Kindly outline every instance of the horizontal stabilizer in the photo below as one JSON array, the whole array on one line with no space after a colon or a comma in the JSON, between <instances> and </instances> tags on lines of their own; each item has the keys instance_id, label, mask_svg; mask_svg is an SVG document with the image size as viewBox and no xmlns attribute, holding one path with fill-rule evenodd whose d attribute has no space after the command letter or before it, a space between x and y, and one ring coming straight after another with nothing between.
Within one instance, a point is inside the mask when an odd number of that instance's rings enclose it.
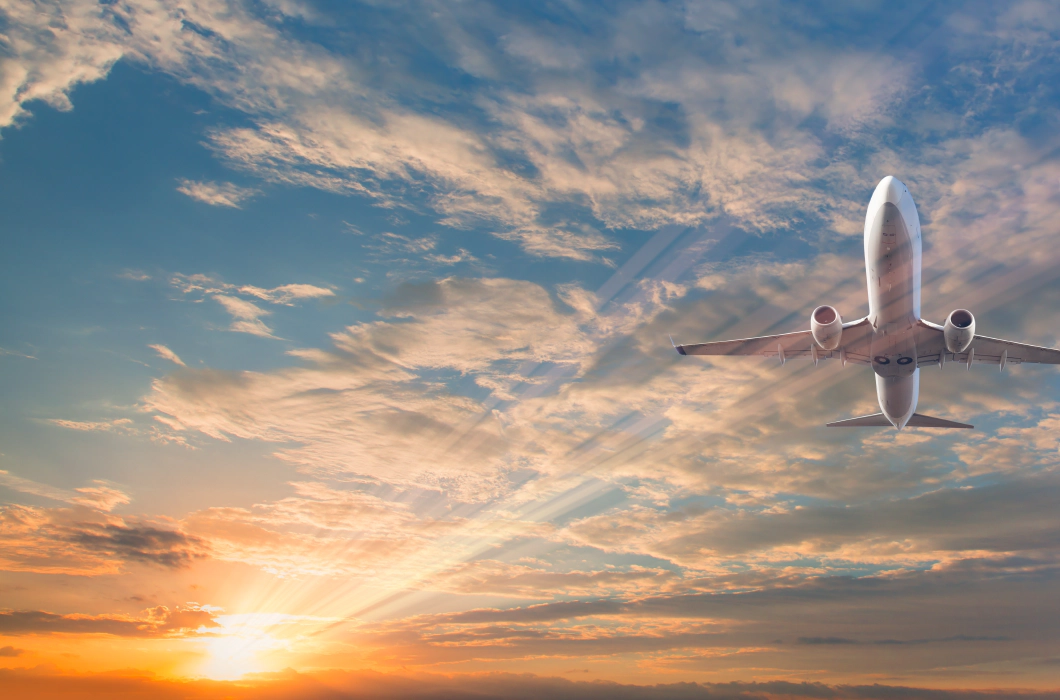
<instances>
[{"instance_id":1,"label":"horizontal stabilizer","mask_svg":"<svg viewBox=\"0 0 1060 700\"><path fill-rule=\"evenodd\" d=\"M923 415L914 413L906 425L906 427L944 428L963 429L973 429L972 425Z\"/></svg>"},{"instance_id":2,"label":"horizontal stabilizer","mask_svg":"<svg viewBox=\"0 0 1060 700\"><path fill-rule=\"evenodd\" d=\"M972 425L937 418L914 413L904 427L942 428L965 429L973 429ZM826 427L891 427L892 423L881 413L874 414L838 421L826 424Z\"/></svg>"},{"instance_id":3,"label":"horizontal stabilizer","mask_svg":"<svg viewBox=\"0 0 1060 700\"><path fill-rule=\"evenodd\" d=\"M826 424L826 427L893 427L892 424L882 412L875 414L857 417L834 422Z\"/></svg>"}]
</instances>

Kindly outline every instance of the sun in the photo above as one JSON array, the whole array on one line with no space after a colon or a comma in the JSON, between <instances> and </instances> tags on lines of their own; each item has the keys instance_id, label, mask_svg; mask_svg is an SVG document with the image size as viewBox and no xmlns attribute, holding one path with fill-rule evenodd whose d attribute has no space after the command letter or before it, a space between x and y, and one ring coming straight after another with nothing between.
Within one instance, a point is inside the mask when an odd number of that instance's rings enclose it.
<instances>
[{"instance_id":1,"label":"sun","mask_svg":"<svg viewBox=\"0 0 1060 700\"><path fill-rule=\"evenodd\" d=\"M236 680L249 673L261 672L263 669L258 657L259 653L273 647L266 640L234 635L226 635L203 640L206 648L207 657L201 669L202 675L214 680Z\"/></svg>"}]
</instances>

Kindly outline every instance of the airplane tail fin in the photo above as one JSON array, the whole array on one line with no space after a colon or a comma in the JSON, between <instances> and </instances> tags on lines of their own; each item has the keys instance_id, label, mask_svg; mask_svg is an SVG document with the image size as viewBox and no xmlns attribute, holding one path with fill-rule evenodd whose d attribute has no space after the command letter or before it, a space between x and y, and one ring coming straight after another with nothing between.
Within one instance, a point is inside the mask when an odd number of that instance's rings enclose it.
<instances>
[{"instance_id":1,"label":"airplane tail fin","mask_svg":"<svg viewBox=\"0 0 1060 700\"><path fill-rule=\"evenodd\" d=\"M947 420L914 413L904 427L940 428L955 429L973 429L972 425ZM892 427L892 423L882 413L878 413L829 423L825 427Z\"/></svg>"}]
</instances>

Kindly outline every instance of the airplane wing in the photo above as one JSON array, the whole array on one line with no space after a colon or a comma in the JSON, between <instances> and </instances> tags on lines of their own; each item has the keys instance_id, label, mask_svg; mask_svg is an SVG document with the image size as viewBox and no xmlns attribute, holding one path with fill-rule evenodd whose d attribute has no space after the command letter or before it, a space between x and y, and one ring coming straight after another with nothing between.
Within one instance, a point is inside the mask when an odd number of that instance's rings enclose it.
<instances>
[{"instance_id":1,"label":"airplane wing","mask_svg":"<svg viewBox=\"0 0 1060 700\"><path fill-rule=\"evenodd\" d=\"M878 413L827 423L825 427L891 427L893 423L882 413ZM914 413L906 423L906 427L944 428L975 429L972 425Z\"/></svg>"},{"instance_id":2,"label":"airplane wing","mask_svg":"<svg viewBox=\"0 0 1060 700\"><path fill-rule=\"evenodd\" d=\"M940 354L945 356L943 361L967 363L970 353L974 364L1022 364L1027 363L1060 364L1060 350L1042 347L979 335L975 336L967 351L962 353L950 353L946 350L942 326L921 320L917 341L917 353L918 367L940 363Z\"/></svg>"},{"instance_id":3,"label":"airplane wing","mask_svg":"<svg viewBox=\"0 0 1060 700\"><path fill-rule=\"evenodd\" d=\"M871 328L866 317L843 325L841 344L835 351L821 350L814 341L810 330L783 334L714 342L674 346L678 353L685 355L720 355L779 357L783 360L794 358L812 358L815 350L818 359L845 357L845 361L861 364L871 364L870 353Z\"/></svg>"}]
</instances>

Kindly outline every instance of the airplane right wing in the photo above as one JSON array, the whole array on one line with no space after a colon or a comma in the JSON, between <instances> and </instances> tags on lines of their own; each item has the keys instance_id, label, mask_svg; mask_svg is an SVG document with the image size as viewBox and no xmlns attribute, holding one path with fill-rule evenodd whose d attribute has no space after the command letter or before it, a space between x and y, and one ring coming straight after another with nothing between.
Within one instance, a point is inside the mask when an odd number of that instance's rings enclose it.
<instances>
[{"instance_id":1,"label":"airplane right wing","mask_svg":"<svg viewBox=\"0 0 1060 700\"><path fill-rule=\"evenodd\" d=\"M1021 343L979 335L975 335L968 349L961 353L951 353L946 350L942 326L921 320L917 343L918 366L939 363L941 353L947 361L967 363L970 355L973 363L1001 365L1003 360L1005 364L1024 364L1029 363L1060 364L1060 350Z\"/></svg>"},{"instance_id":2,"label":"airplane right wing","mask_svg":"<svg viewBox=\"0 0 1060 700\"><path fill-rule=\"evenodd\" d=\"M973 351L973 361L992 363L1000 363L1001 357L1005 355L1008 363L1020 364L1025 363L1060 364L1060 350L1042 347L1005 340L976 335L969 349ZM955 361L967 361L967 353L954 355Z\"/></svg>"},{"instance_id":3,"label":"airplane right wing","mask_svg":"<svg viewBox=\"0 0 1060 700\"><path fill-rule=\"evenodd\" d=\"M697 355L720 356L724 355L778 357L784 360L796 357L811 358L816 350L818 359L837 358L843 357L846 361L861 364L871 364L870 354L871 328L867 318L843 324L840 346L832 351L822 350L816 344L809 329L790 333L732 340L674 346L678 353L685 355Z\"/></svg>"}]
</instances>

